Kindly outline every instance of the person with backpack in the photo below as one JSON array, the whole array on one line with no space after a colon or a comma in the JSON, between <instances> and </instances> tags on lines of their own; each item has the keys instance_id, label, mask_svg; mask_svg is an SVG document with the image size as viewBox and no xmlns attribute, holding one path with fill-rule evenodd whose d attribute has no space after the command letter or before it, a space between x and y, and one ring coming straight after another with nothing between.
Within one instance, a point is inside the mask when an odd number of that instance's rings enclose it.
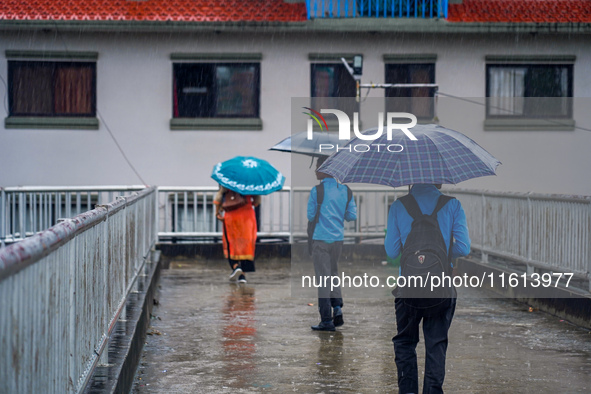
<instances>
[{"instance_id":1,"label":"person with backpack","mask_svg":"<svg viewBox=\"0 0 591 394\"><path fill-rule=\"evenodd\" d=\"M452 277L452 258L468 255L470 251L470 240L464 211L458 199L443 195L439 190L442 185L416 184L411 189L408 195L398 199L392 205L389 212L385 245L387 255L392 258L400 257L400 275L407 278L414 277L415 284L425 280L426 287L408 285L413 281L408 281L406 286L398 286L394 291L397 332L393 339L395 358L398 374L399 393L419 393L416 349L419 339L419 326L422 320L425 345L425 371L423 385L423 393L441 393L445 375L445 364L448 341L448 332L456 308L456 292L452 285L431 289L429 279L432 275Z\"/></svg>"},{"instance_id":2,"label":"person with backpack","mask_svg":"<svg viewBox=\"0 0 591 394\"><path fill-rule=\"evenodd\" d=\"M308 231L311 253L317 280L322 278L335 276L339 276L338 262L342 249L344 234L344 221L354 221L357 217L357 210L355 200L350 189L346 185L340 184L332 177L327 174L316 171L316 177L322 182L311 190L307 207L307 217L309 221ZM330 288L330 280L328 285L318 287L318 308L321 319L320 323L310 328L319 331L335 331L335 327L342 326L344 322L342 311L343 303L340 287ZM316 170L323 164L327 157L322 157L317 160Z\"/></svg>"}]
</instances>

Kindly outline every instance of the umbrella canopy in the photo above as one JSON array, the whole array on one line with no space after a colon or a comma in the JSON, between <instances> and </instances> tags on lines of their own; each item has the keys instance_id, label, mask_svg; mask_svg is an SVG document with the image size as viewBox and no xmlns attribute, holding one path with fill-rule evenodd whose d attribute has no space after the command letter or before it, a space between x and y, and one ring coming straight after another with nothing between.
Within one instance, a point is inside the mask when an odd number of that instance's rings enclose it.
<instances>
[{"instance_id":1,"label":"umbrella canopy","mask_svg":"<svg viewBox=\"0 0 591 394\"><path fill-rule=\"evenodd\" d=\"M238 193L245 195L265 195L281 189L285 181L285 177L267 161L254 157L238 156L229 160L219 163L214 166L211 178L223 186Z\"/></svg>"},{"instance_id":2,"label":"umbrella canopy","mask_svg":"<svg viewBox=\"0 0 591 394\"><path fill-rule=\"evenodd\" d=\"M317 157L324 156L329 156L334 153L334 149L339 143L338 133L320 132L314 132L311 140L307 139L307 132L299 132L283 140L269 149L278 151L294 153ZM320 149L320 144L330 145L334 148L323 147L322 152ZM345 141L341 141L342 144Z\"/></svg>"},{"instance_id":3,"label":"umbrella canopy","mask_svg":"<svg viewBox=\"0 0 591 394\"><path fill-rule=\"evenodd\" d=\"M385 185L395 187L416 184L455 184L473 178L490 175L495 175L495 171L500 162L483 148L462 133L436 125L417 125L410 130L417 140L410 140L403 132L393 133L392 140L388 140L385 132L373 142L354 138L347 146L352 150L342 149L327 160L318 170L334 177L343 183L368 183ZM364 131L364 134L375 134L377 129Z\"/></svg>"}]
</instances>

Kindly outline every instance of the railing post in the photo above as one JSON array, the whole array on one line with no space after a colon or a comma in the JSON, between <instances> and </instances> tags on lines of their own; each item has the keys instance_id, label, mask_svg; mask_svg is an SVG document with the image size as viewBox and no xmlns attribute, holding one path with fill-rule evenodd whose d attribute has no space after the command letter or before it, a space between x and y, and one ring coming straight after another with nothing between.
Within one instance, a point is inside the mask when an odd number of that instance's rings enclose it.
<instances>
[{"instance_id":1,"label":"railing post","mask_svg":"<svg viewBox=\"0 0 591 394\"><path fill-rule=\"evenodd\" d=\"M533 217L533 208L530 196L528 194L527 199L527 205L528 205L526 222L527 224L526 228L527 234L527 242L526 246L527 260L530 261L532 260L533 231L534 222ZM527 263L526 269L529 276L534 272L534 267Z\"/></svg>"},{"instance_id":2,"label":"railing post","mask_svg":"<svg viewBox=\"0 0 591 394\"><path fill-rule=\"evenodd\" d=\"M0 247L5 247L6 229L6 222L7 218L6 205L6 194L3 188L0 188Z\"/></svg>"},{"instance_id":3,"label":"railing post","mask_svg":"<svg viewBox=\"0 0 591 394\"><path fill-rule=\"evenodd\" d=\"M587 213L588 211L587 226L587 235L588 239L586 251L587 269L588 290L591 292L591 200L588 205Z\"/></svg>"},{"instance_id":4,"label":"railing post","mask_svg":"<svg viewBox=\"0 0 591 394\"><path fill-rule=\"evenodd\" d=\"M486 226L486 197L484 193L481 193L482 199L481 223L481 261L484 263L488 263L488 254L484 252L486 241L486 236L485 232Z\"/></svg>"},{"instance_id":5,"label":"railing post","mask_svg":"<svg viewBox=\"0 0 591 394\"><path fill-rule=\"evenodd\" d=\"M77 281L78 279L78 262L83 260L80 257L80 243L77 239L73 248L71 248L69 274L70 291L69 292L70 304L69 319L69 348L67 354L69 355L68 359L69 365L68 369L70 377L71 391L75 390L79 376L76 373L78 367L75 362L77 354L77 338L78 332L76 328L77 305L76 300L76 292L78 285Z\"/></svg>"},{"instance_id":6,"label":"railing post","mask_svg":"<svg viewBox=\"0 0 591 394\"><path fill-rule=\"evenodd\" d=\"M111 249L111 245L109 245L109 225L110 221L109 216L109 205L103 205L107 212L106 213L105 220L103 224L104 227L102 233L103 242L102 243L102 263L101 265L103 277L103 284L102 282L103 294L106 296L108 290L107 281L109 280L108 275L109 256L109 252ZM107 299L103 299L103 323L102 327L104 327L103 335L105 338L105 346L103 347L104 351L99 356L99 365L108 365L108 330L110 318Z\"/></svg>"},{"instance_id":7,"label":"railing post","mask_svg":"<svg viewBox=\"0 0 591 394\"><path fill-rule=\"evenodd\" d=\"M154 192L155 197L151 200L155 203L153 208L155 213L155 219L153 224L154 228L153 229L154 233L153 233L151 238L152 240L155 236L158 242L159 240L159 235L158 237L159 229L159 225L160 221L159 214L159 204L160 192L160 188L157 188ZM197 207L195 210L195 215L197 215Z\"/></svg>"},{"instance_id":8,"label":"railing post","mask_svg":"<svg viewBox=\"0 0 591 394\"><path fill-rule=\"evenodd\" d=\"M19 223L18 224L20 239L26 238L26 225L25 221L26 201L26 195L23 191L18 194L18 219ZM16 225L15 228L16 230Z\"/></svg>"},{"instance_id":9,"label":"railing post","mask_svg":"<svg viewBox=\"0 0 591 394\"><path fill-rule=\"evenodd\" d=\"M293 215L293 211L294 189L290 187L289 194L289 242L292 246L293 248L293 234L294 230Z\"/></svg>"}]
</instances>

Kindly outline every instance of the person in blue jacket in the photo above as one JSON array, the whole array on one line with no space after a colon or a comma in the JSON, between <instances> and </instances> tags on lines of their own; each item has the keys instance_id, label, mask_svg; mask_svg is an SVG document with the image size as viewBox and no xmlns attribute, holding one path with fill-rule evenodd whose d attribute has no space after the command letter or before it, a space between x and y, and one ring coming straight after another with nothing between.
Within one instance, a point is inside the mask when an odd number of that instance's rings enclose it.
<instances>
[{"instance_id":1,"label":"person in blue jacket","mask_svg":"<svg viewBox=\"0 0 591 394\"><path fill-rule=\"evenodd\" d=\"M422 319L426 351L423 393L441 393L445 375L445 362L448 343L448 332L455 311L456 299L452 299L449 307L432 316L424 316L421 311L406 304L400 297L396 297L395 302L397 333L393 338L395 358L398 374L399 393L418 393L418 375L416 349L419 339L419 325ZM470 249L470 240L464 211L458 199L451 199L437 214L437 220L446 245L450 245L450 237L454 237L451 250L452 258L469 255ZM385 242L386 254L391 258L396 258L401 252L411 228L413 220L401 202L397 200L392 205L389 212ZM415 184L410 192L417 202L423 214L431 214L435 208L438 199L441 194L439 190L442 185Z\"/></svg>"},{"instance_id":2,"label":"person in blue jacket","mask_svg":"<svg viewBox=\"0 0 591 394\"><path fill-rule=\"evenodd\" d=\"M357 217L355 200L352 196L350 200L346 185L340 184L330 175L316 171L317 179L321 181L324 189L324 196L322 204L318 207L316 186L311 189L307 207L307 217L311 222L315 217L318 209L320 209L319 220L313 232L312 258L317 279L329 276L339 276L338 262L342 249L344 234L344 221L354 221ZM335 328L344 324L342 311L343 303L340 286L331 290L331 284L329 280L328 286L322 286L318 288L318 307L321 319L320 324L310 327L314 330L325 331L335 331ZM320 167L326 158L318 158L316 169Z\"/></svg>"}]
</instances>

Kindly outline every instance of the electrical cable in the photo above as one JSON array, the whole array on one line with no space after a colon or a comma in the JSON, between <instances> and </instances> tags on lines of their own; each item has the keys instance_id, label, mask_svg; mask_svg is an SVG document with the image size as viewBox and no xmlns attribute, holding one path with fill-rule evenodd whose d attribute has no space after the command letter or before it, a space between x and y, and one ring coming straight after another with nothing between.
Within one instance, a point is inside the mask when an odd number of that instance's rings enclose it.
<instances>
[{"instance_id":1,"label":"electrical cable","mask_svg":"<svg viewBox=\"0 0 591 394\"><path fill-rule=\"evenodd\" d=\"M441 95L462 101L486 107L487 105L483 103L473 100L449 94L441 91L437 91L436 95ZM568 126L570 127L571 125L563 123L559 121L555 120L540 118L548 123L553 124L559 126ZM515 115L519 115L517 112L511 111L500 107L494 106L489 107L491 108L503 110L511 114ZM572 126L574 128L579 130L591 132L591 129L578 126ZM573 99L575 98L570 98Z\"/></svg>"},{"instance_id":2,"label":"electrical cable","mask_svg":"<svg viewBox=\"0 0 591 394\"><path fill-rule=\"evenodd\" d=\"M107 130L109 135L113 141L123 157L126 162L131 169L140 180L144 186L149 186L144 180L135 167L131 162L109 126L105 119L100 112L97 105L96 109L96 113ZM70 53L69 49L62 35L59 30L56 22L54 21L55 26L56 30L56 35L60 37L61 40L67 54L71 54Z\"/></svg>"}]
</instances>

